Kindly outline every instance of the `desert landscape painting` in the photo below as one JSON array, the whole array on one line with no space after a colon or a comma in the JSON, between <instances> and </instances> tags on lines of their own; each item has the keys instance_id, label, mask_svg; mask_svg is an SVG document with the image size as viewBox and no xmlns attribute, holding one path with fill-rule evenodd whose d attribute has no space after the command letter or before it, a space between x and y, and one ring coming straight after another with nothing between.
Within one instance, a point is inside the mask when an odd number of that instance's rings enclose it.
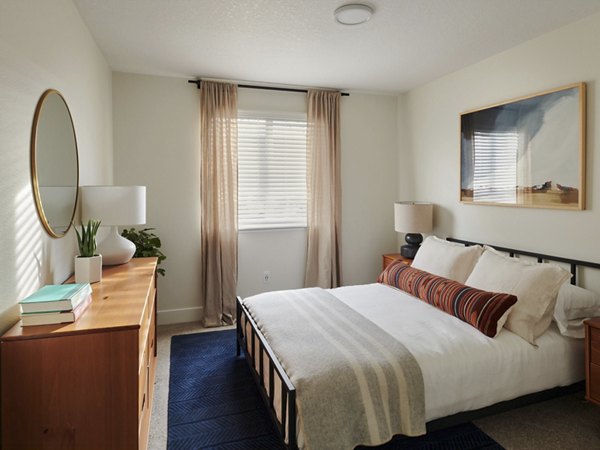
<instances>
[{"instance_id":1,"label":"desert landscape painting","mask_svg":"<svg viewBox=\"0 0 600 450\"><path fill-rule=\"evenodd\" d=\"M461 114L461 188L460 200L466 203L489 204L548 208L585 209L585 83L573 85L481 109Z\"/></svg>"}]
</instances>

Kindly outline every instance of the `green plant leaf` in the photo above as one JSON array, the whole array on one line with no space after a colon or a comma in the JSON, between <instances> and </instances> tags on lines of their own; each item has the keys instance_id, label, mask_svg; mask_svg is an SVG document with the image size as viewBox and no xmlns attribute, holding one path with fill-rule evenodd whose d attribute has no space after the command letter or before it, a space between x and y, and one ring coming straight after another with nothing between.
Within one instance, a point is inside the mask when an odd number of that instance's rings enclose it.
<instances>
[{"instance_id":1,"label":"green plant leaf","mask_svg":"<svg viewBox=\"0 0 600 450\"><path fill-rule=\"evenodd\" d=\"M145 228L138 230L134 228L130 228L122 230L121 235L132 242L136 245L136 251L133 257L157 257L159 266L167 257L161 252L160 248L162 244L160 238L151 232L156 228ZM164 268L158 268L157 272L163 276L166 273Z\"/></svg>"},{"instance_id":2,"label":"green plant leaf","mask_svg":"<svg viewBox=\"0 0 600 450\"><path fill-rule=\"evenodd\" d=\"M77 237L79 253L81 257L91 257L96 255L96 251L97 247L96 242L96 235L101 222L99 220L89 219L87 225L81 224L81 233L79 233L77 229L75 229Z\"/></svg>"}]
</instances>

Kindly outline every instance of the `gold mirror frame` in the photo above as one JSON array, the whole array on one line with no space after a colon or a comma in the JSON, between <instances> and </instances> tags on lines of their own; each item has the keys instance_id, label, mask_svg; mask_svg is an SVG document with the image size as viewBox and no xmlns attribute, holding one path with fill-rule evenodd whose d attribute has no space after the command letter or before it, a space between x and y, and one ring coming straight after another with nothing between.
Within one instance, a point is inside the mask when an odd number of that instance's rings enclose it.
<instances>
[{"instance_id":1,"label":"gold mirror frame","mask_svg":"<svg viewBox=\"0 0 600 450\"><path fill-rule=\"evenodd\" d=\"M79 161L77 140L72 117L70 110L66 101L60 92L54 89L47 89L41 96L36 106L31 133L30 154L31 181L38 215L46 232L53 238L61 238L68 232L72 225L76 210L78 200L79 188ZM74 147L76 172L75 197L69 222L64 230L58 231L53 228L44 210L39 183L38 168L38 158L36 155L38 148L38 128L43 107L46 99L52 94L57 95L63 103L66 109L72 133Z\"/></svg>"}]
</instances>

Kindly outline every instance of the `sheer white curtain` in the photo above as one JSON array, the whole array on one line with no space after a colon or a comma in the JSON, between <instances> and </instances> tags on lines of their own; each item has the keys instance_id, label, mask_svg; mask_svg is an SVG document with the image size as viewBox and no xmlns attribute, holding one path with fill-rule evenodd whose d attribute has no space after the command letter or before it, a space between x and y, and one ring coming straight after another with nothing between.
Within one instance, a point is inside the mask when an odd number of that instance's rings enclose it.
<instances>
[{"instance_id":1,"label":"sheer white curtain","mask_svg":"<svg viewBox=\"0 0 600 450\"><path fill-rule=\"evenodd\" d=\"M210 327L235 323L237 273L237 119L237 86L233 84L202 81L200 93L201 113L201 258L202 266L201 285L204 326Z\"/></svg>"},{"instance_id":2,"label":"sheer white curtain","mask_svg":"<svg viewBox=\"0 0 600 450\"><path fill-rule=\"evenodd\" d=\"M338 287L341 283L340 249L341 239L340 230L341 210L340 132L340 91L308 90L307 143L308 237L307 262L305 276L305 287L317 286L325 288Z\"/></svg>"}]
</instances>

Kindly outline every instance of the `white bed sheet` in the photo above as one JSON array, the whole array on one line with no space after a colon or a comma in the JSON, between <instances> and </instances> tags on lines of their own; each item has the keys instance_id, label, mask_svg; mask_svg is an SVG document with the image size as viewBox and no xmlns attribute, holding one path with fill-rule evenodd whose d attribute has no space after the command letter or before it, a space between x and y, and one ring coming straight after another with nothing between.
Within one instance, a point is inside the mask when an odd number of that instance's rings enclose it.
<instances>
[{"instance_id":1,"label":"white bed sheet","mask_svg":"<svg viewBox=\"0 0 600 450\"><path fill-rule=\"evenodd\" d=\"M555 323L537 340L538 346L534 346L506 329L493 339L487 337L474 328L458 319L399 290L382 284L373 284L343 287L329 290L340 300L376 324L405 345L418 361L424 377L426 421L430 421L460 412L477 409L534 392L571 384L584 379L584 352L582 340L565 337L560 334Z\"/></svg>"}]
</instances>

